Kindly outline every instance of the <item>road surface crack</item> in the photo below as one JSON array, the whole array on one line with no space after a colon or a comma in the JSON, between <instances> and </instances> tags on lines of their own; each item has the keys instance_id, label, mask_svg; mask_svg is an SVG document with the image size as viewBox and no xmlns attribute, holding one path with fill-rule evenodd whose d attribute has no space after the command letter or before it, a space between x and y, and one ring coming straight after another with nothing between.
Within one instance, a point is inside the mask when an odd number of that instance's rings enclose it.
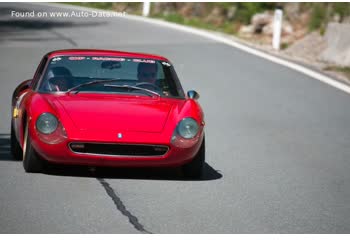
<instances>
[{"instance_id":1,"label":"road surface crack","mask_svg":"<svg viewBox=\"0 0 350 240\"><path fill-rule=\"evenodd\" d=\"M133 226L134 228L143 233L151 233L144 228L142 224L140 224L137 218L127 209L122 201L117 195L114 190L109 184L109 183L102 178L97 178L97 179L103 187L107 193L113 201L116 207L123 215L127 217L129 221Z\"/></svg>"}]
</instances>

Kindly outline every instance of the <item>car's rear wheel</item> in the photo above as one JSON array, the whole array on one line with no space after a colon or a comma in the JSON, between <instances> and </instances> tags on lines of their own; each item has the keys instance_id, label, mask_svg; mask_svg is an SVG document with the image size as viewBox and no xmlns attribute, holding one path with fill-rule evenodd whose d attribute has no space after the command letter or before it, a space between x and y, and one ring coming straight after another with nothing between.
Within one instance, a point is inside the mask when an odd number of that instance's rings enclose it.
<instances>
[{"instance_id":1,"label":"car's rear wheel","mask_svg":"<svg viewBox=\"0 0 350 240\"><path fill-rule=\"evenodd\" d=\"M29 173L33 173L42 172L44 166L44 162L43 161L38 155L35 151L31 144L30 137L28 133L28 124L25 129L24 141L23 152L23 166L25 171Z\"/></svg>"},{"instance_id":2,"label":"car's rear wheel","mask_svg":"<svg viewBox=\"0 0 350 240\"><path fill-rule=\"evenodd\" d=\"M11 121L11 134L10 145L11 153L15 160L22 160L23 152L21 147L15 135L14 126L13 128L13 124Z\"/></svg>"},{"instance_id":3,"label":"car's rear wheel","mask_svg":"<svg viewBox=\"0 0 350 240\"><path fill-rule=\"evenodd\" d=\"M204 137L200 148L198 152L192 161L182 166L182 169L185 177L187 177L195 179L199 179L203 176L205 161L205 139Z\"/></svg>"}]
</instances>

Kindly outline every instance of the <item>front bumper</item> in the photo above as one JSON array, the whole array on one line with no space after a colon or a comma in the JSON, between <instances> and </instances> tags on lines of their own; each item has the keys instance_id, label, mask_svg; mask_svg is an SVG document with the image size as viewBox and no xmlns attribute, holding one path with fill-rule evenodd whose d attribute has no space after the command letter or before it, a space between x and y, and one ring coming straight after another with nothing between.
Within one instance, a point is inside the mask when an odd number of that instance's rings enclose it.
<instances>
[{"instance_id":1,"label":"front bumper","mask_svg":"<svg viewBox=\"0 0 350 240\"><path fill-rule=\"evenodd\" d=\"M121 142L89 141L89 142L106 144L144 144L148 145L152 144L157 145L165 145L169 147L167 153L161 156L123 156L99 154L79 153L73 152L69 146L70 143L75 142L86 142L88 139L68 139L58 144L49 144L42 142L35 133L32 137L32 144L37 153L44 159L52 163L78 165L99 166L122 167L173 167L180 166L192 160L198 152L203 139L202 133L197 143L191 147L187 148L180 148L173 146L167 142L146 142L142 143L138 142Z\"/></svg>"}]
</instances>

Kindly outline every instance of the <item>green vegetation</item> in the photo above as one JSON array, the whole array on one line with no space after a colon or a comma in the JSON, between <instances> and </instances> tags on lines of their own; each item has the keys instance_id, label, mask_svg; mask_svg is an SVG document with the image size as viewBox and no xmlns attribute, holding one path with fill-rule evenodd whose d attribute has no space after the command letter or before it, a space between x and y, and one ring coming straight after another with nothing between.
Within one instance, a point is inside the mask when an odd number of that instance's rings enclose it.
<instances>
[{"instance_id":1,"label":"green vegetation","mask_svg":"<svg viewBox=\"0 0 350 240\"><path fill-rule=\"evenodd\" d=\"M239 2L237 3L232 3L230 4L235 4L237 7L237 11L234 20L235 20L244 24L249 24L252 16L257 13L259 13L263 12L267 10L272 10L276 8L276 3L262 2Z\"/></svg>"},{"instance_id":2,"label":"green vegetation","mask_svg":"<svg viewBox=\"0 0 350 240\"><path fill-rule=\"evenodd\" d=\"M205 3L203 4L207 4L209 9L211 9L215 7L219 7L224 11L222 12L227 12L231 7L235 8L235 15L233 20L240 23L249 24L250 21L252 16L257 13L263 12L267 10L272 10L276 8L278 4L277 3L265 2L211 2L209 3Z\"/></svg>"},{"instance_id":3,"label":"green vegetation","mask_svg":"<svg viewBox=\"0 0 350 240\"><path fill-rule=\"evenodd\" d=\"M289 46L289 44L287 43L282 43L281 46L282 51L283 50L288 48Z\"/></svg>"},{"instance_id":4,"label":"green vegetation","mask_svg":"<svg viewBox=\"0 0 350 240\"><path fill-rule=\"evenodd\" d=\"M326 23L327 15L327 10L325 6L324 7L322 3L317 3L312 10L311 16L309 24L309 30L312 31L319 29L322 27L323 29L323 25Z\"/></svg>"},{"instance_id":5,"label":"green vegetation","mask_svg":"<svg viewBox=\"0 0 350 240\"><path fill-rule=\"evenodd\" d=\"M167 21L181 24L185 24L185 19L182 15L175 13L167 15L160 14L154 15L151 17L158 18L162 18Z\"/></svg>"},{"instance_id":6,"label":"green vegetation","mask_svg":"<svg viewBox=\"0 0 350 240\"><path fill-rule=\"evenodd\" d=\"M350 16L350 3L348 2L337 2L333 3L333 10L334 14L339 14L340 18L340 21L343 21L346 16Z\"/></svg>"},{"instance_id":7,"label":"green vegetation","mask_svg":"<svg viewBox=\"0 0 350 240\"><path fill-rule=\"evenodd\" d=\"M344 73L349 80L350 78L350 67L345 67L333 66L329 66L325 68L324 69L324 70L329 71L334 71Z\"/></svg>"},{"instance_id":8,"label":"green vegetation","mask_svg":"<svg viewBox=\"0 0 350 240\"><path fill-rule=\"evenodd\" d=\"M350 3L348 2L335 2L333 3L305 3L307 7L311 9L311 15L309 23L309 30L311 31L316 30L320 30L321 34L324 33L327 24L330 20L336 16L338 17L340 22L342 22L343 21L345 17L350 16Z\"/></svg>"}]
</instances>

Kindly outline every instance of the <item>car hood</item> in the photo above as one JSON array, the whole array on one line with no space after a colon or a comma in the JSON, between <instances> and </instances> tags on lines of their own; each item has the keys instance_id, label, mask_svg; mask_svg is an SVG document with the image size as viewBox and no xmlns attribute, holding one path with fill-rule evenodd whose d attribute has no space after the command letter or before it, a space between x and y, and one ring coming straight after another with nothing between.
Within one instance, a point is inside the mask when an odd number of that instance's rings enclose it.
<instances>
[{"instance_id":1,"label":"car hood","mask_svg":"<svg viewBox=\"0 0 350 240\"><path fill-rule=\"evenodd\" d=\"M95 130L112 131L117 130L143 132L147 132L158 133L162 131L172 108L174 104L157 99L151 99L147 97L137 98L123 98L112 96L90 95L80 94L78 95L66 95L55 97L54 100L56 107L63 109L70 118L76 127L81 130Z\"/></svg>"}]
</instances>

